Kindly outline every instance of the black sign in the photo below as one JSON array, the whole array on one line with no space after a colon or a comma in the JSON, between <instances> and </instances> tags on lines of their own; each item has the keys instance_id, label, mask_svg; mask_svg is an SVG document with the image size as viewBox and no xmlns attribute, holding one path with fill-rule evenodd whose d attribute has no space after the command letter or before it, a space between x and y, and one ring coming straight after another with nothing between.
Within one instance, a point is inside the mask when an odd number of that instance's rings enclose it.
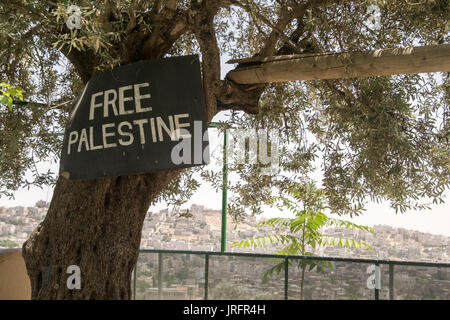
<instances>
[{"instance_id":1,"label":"black sign","mask_svg":"<svg viewBox=\"0 0 450 320\"><path fill-rule=\"evenodd\" d=\"M206 122L206 112L202 89L199 59L197 55L155 60L147 60L119 67L93 77L86 85L83 92L73 105L65 134L60 166L60 174L72 180L136 174L202 165L209 162L208 142Z\"/></svg>"}]
</instances>

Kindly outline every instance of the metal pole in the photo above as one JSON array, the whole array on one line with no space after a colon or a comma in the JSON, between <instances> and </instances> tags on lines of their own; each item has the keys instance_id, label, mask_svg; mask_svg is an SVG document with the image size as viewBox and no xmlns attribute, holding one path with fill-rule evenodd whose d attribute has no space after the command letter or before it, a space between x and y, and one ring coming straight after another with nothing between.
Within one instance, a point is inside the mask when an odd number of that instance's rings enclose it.
<instances>
[{"instance_id":1,"label":"metal pole","mask_svg":"<svg viewBox=\"0 0 450 320\"><path fill-rule=\"evenodd\" d=\"M225 128L224 132L224 136L223 157L223 175L222 198L222 214L221 237L221 251L222 253L226 251L226 238L227 216L227 189L228 179L227 156L227 142L228 138L227 135L227 131Z\"/></svg>"},{"instance_id":2,"label":"metal pole","mask_svg":"<svg viewBox=\"0 0 450 320\"><path fill-rule=\"evenodd\" d=\"M285 300L288 300L288 291L289 273L288 274L289 263L288 258L285 258L285 279L284 290Z\"/></svg>"},{"instance_id":3,"label":"metal pole","mask_svg":"<svg viewBox=\"0 0 450 320\"><path fill-rule=\"evenodd\" d=\"M162 253L158 253L158 294L159 300L162 300L163 297L162 292L162 285L163 261L163 257Z\"/></svg>"},{"instance_id":4,"label":"metal pole","mask_svg":"<svg viewBox=\"0 0 450 320\"><path fill-rule=\"evenodd\" d=\"M389 300L394 300L394 266L393 264L389 264Z\"/></svg>"},{"instance_id":5,"label":"metal pole","mask_svg":"<svg viewBox=\"0 0 450 320\"><path fill-rule=\"evenodd\" d=\"M209 255L207 254L205 254L205 275L204 292L204 300L208 300L208 296L209 280Z\"/></svg>"}]
</instances>

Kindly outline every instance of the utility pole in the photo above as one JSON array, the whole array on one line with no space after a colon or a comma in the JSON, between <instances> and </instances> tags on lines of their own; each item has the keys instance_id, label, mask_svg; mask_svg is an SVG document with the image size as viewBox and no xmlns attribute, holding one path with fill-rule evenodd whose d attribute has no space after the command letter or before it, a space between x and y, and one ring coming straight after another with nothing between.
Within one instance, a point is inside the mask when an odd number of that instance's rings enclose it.
<instances>
[{"instance_id":1,"label":"utility pole","mask_svg":"<svg viewBox=\"0 0 450 320\"><path fill-rule=\"evenodd\" d=\"M450 44L417 47L377 50L365 52L333 53L289 55L275 56L264 58L252 58L231 60L227 63L239 63L241 67L228 73L227 78L239 84L250 84L282 82L305 80L318 80L348 78L360 78L378 76L386 76L398 74L410 74L436 72L450 72Z\"/></svg>"}]
</instances>

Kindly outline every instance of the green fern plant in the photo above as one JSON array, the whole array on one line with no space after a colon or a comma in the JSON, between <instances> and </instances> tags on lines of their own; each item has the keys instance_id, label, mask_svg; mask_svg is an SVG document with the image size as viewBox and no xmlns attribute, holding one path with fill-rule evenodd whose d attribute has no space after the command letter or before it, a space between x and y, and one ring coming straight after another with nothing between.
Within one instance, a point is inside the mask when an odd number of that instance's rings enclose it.
<instances>
[{"instance_id":1,"label":"green fern plant","mask_svg":"<svg viewBox=\"0 0 450 320\"><path fill-rule=\"evenodd\" d=\"M355 248L365 247L370 250L372 249L368 244L348 238L336 237L328 235L323 232L323 228L332 226L339 227L343 227L347 229L355 229L373 233L373 229L367 226L359 225L345 220L328 217L324 212L327 207L326 202L327 199L324 191L315 187L314 183L308 183L304 185L294 184L289 188L287 196L274 197L271 202L280 208L287 209L295 215L293 218L273 218L259 223L256 227L281 227L288 232L281 234L263 236L235 242L231 245L240 248L249 248L266 247L272 245L285 245L277 254L284 255L316 256L314 251L321 247L333 246ZM327 268L333 269L332 264L328 261L322 261L303 259L289 259L289 265L295 265L301 272L301 276L300 299L303 300L303 293L305 275L306 269L322 272ZM267 281L274 273L278 274L285 269L284 259L276 259L278 263L264 273L263 281Z\"/></svg>"}]
</instances>

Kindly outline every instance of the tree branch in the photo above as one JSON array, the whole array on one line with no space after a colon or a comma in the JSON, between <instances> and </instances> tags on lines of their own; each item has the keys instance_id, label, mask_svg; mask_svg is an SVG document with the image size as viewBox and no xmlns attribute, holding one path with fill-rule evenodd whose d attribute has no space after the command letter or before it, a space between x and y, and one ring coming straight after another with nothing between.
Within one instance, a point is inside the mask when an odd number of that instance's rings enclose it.
<instances>
[{"instance_id":1,"label":"tree branch","mask_svg":"<svg viewBox=\"0 0 450 320\"><path fill-rule=\"evenodd\" d=\"M220 1L216 0L208 0L198 4L197 1L192 1L190 13L191 27L199 44L202 55L203 84L205 93L205 100L207 108L207 118L209 122L217 112L217 97L221 88L221 84L220 75L221 71L220 62L220 53L214 25L214 18L220 7Z\"/></svg>"}]
</instances>

